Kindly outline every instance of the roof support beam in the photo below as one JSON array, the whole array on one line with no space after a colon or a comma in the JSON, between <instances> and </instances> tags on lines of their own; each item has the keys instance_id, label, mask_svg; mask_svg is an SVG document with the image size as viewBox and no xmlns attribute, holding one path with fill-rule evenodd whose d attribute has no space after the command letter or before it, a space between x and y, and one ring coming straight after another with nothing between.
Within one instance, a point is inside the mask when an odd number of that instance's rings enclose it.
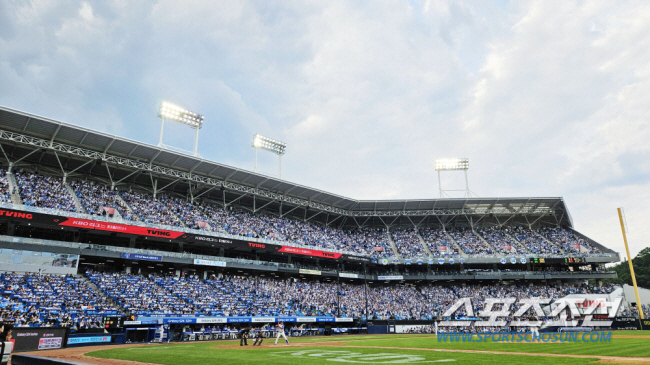
<instances>
[{"instance_id":1,"label":"roof support beam","mask_svg":"<svg viewBox=\"0 0 650 365\"><path fill-rule=\"evenodd\" d=\"M281 218L287 215L293 211L301 207L298 205L293 208L287 211L282 213L280 216Z\"/></svg>"},{"instance_id":2,"label":"roof support beam","mask_svg":"<svg viewBox=\"0 0 650 365\"><path fill-rule=\"evenodd\" d=\"M9 165L13 165L12 161L9 158L1 144L0 145L0 150L4 156L7 161L7 162Z\"/></svg>"},{"instance_id":3,"label":"roof support beam","mask_svg":"<svg viewBox=\"0 0 650 365\"><path fill-rule=\"evenodd\" d=\"M113 186L114 186L120 183L131 176L140 172L142 171L140 170L134 170L134 171L130 173L124 177L114 183Z\"/></svg>"},{"instance_id":4,"label":"roof support beam","mask_svg":"<svg viewBox=\"0 0 650 365\"><path fill-rule=\"evenodd\" d=\"M230 190L267 199L271 199L288 204L312 208L324 212L352 217L397 217L405 215L426 217L431 216L449 216L490 214L506 216L510 216L514 213L526 214L536 217L543 215L553 214L559 225L567 216L566 212L557 220L562 207L540 206L521 207L517 212L509 210L507 206L499 205L495 206L490 209L482 208L467 208L463 207L456 209L438 208L443 205L436 201L432 209L412 210L376 210L377 203L372 211L362 211L356 210L359 206L359 201L352 201L349 209L340 209L328 204L324 204L288 195L292 190L303 187L295 185L280 193L245 185L229 182L228 179L241 170L236 170L229 174L224 181L204 175L198 175L186 170L179 170L109 154L42 139L0 129L0 140L7 141L14 145L28 146L36 150L47 149L65 155L94 160L100 159L111 165L143 172L162 177L194 182L216 187L224 187ZM138 146L134 146L130 154L133 154ZM555 205L561 205L563 201L559 200ZM108 146L103 150L108 151Z\"/></svg>"},{"instance_id":5,"label":"roof support beam","mask_svg":"<svg viewBox=\"0 0 650 365\"><path fill-rule=\"evenodd\" d=\"M261 210L272 203L276 201L272 200L262 206L258 208L253 210L253 213L255 213Z\"/></svg>"}]
</instances>

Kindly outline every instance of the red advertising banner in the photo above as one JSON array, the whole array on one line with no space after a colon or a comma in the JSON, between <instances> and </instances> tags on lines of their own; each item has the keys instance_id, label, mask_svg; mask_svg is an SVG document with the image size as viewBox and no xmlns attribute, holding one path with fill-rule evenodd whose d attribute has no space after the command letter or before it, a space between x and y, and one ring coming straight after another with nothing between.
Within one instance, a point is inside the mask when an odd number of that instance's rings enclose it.
<instances>
[{"instance_id":1,"label":"red advertising banner","mask_svg":"<svg viewBox=\"0 0 650 365\"><path fill-rule=\"evenodd\" d=\"M282 246L278 252L294 254L301 255L326 258L335 259L341 258L342 254L340 253L328 252L324 251L309 249L295 247L289 246Z\"/></svg>"},{"instance_id":2,"label":"red advertising banner","mask_svg":"<svg viewBox=\"0 0 650 365\"><path fill-rule=\"evenodd\" d=\"M130 234L146 236L159 237L173 239L177 238L185 234L184 232L166 230L151 228L121 224L98 221L74 218L69 218L58 225L62 226L73 227L106 231Z\"/></svg>"}]
</instances>

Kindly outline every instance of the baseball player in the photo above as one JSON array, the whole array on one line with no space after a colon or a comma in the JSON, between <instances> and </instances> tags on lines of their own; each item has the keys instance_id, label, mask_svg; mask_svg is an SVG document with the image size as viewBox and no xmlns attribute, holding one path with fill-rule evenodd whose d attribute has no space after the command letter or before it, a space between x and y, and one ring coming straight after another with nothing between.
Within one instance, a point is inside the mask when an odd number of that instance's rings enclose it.
<instances>
[{"instance_id":1,"label":"baseball player","mask_svg":"<svg viewBox=\"0 0 650 365\"><path fill-rule=\"evenodd\" d=\"M277 343L280 337L282 336L285 340L287 345L289 345L289 342L284 330L284 325L282 321L280 321L276 326L276 339L274 345L277 345Z\"/></svg>"},{"instance_id":2,"label":"baseball player","mask_svg":"<svg viewBox=\"0 0 650 365\"><path fill-rule=\"evenodd\" d=\"M256 336L254 340L253 346L257 345L261 346L262 343L264 339L262 328L258 331Z\"/></svg>"}]
</instances>

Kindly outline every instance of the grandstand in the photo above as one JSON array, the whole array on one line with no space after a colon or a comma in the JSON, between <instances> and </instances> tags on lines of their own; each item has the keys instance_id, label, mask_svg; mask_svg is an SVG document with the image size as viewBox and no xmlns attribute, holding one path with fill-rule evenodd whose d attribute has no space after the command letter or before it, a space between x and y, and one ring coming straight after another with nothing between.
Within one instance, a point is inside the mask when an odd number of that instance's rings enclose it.
<instances>
[{"instance_id":1,"label":"grandstand","mask_svg":"<svg viewBox=\"0 0 650 365\"><path fill-rule=\"evenodd\" d=\"M616 275L606 270L605 263L620 261L616 252L574 230L572 219L562 198L486 198L373 201L357 200L146 144L0 107L0 244L3 267L1 317L28 325L58 324L82 328L101 326L101 316L116 315L149 318L153 316L262 317L302 317L366 319L431 320L439 316L442 308L465 294L478 298L509 294L521 296L533 291L556 298L568 294L612 292L615 288L587 285Z\"/></svg>"}]
</instances>

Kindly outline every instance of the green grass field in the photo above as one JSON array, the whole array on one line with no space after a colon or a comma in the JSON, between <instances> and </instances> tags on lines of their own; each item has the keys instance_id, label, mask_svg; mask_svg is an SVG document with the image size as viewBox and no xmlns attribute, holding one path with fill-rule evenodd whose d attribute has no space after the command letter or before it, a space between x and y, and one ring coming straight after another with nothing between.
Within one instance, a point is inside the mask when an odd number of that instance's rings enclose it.
<instances>
[{"instance_id":1,"label":"green grass field","mask_svg":"<svg viewBox=\"0 0 650 365\"><path fill-rule=\"evenodd\" d=\"M87 356L118 359L170 365L201 364L211 365L246 364L262 364L266 365L285 364L321 364L354 363L395 364L420 364L449 362L459 364L570 364L627 363L650 364L650 333L631 331L613 332L610 342L596 343L497 343L490 341L477 343L439 342L434 335L400 335L309 337L292 339L290 346L280 343L275 347L272 340L265 340L262 347L247 347L240 347L238 341L219 341L148 345L126 348L122 347L91 352Z\"/></svg>"}]
</instances>

